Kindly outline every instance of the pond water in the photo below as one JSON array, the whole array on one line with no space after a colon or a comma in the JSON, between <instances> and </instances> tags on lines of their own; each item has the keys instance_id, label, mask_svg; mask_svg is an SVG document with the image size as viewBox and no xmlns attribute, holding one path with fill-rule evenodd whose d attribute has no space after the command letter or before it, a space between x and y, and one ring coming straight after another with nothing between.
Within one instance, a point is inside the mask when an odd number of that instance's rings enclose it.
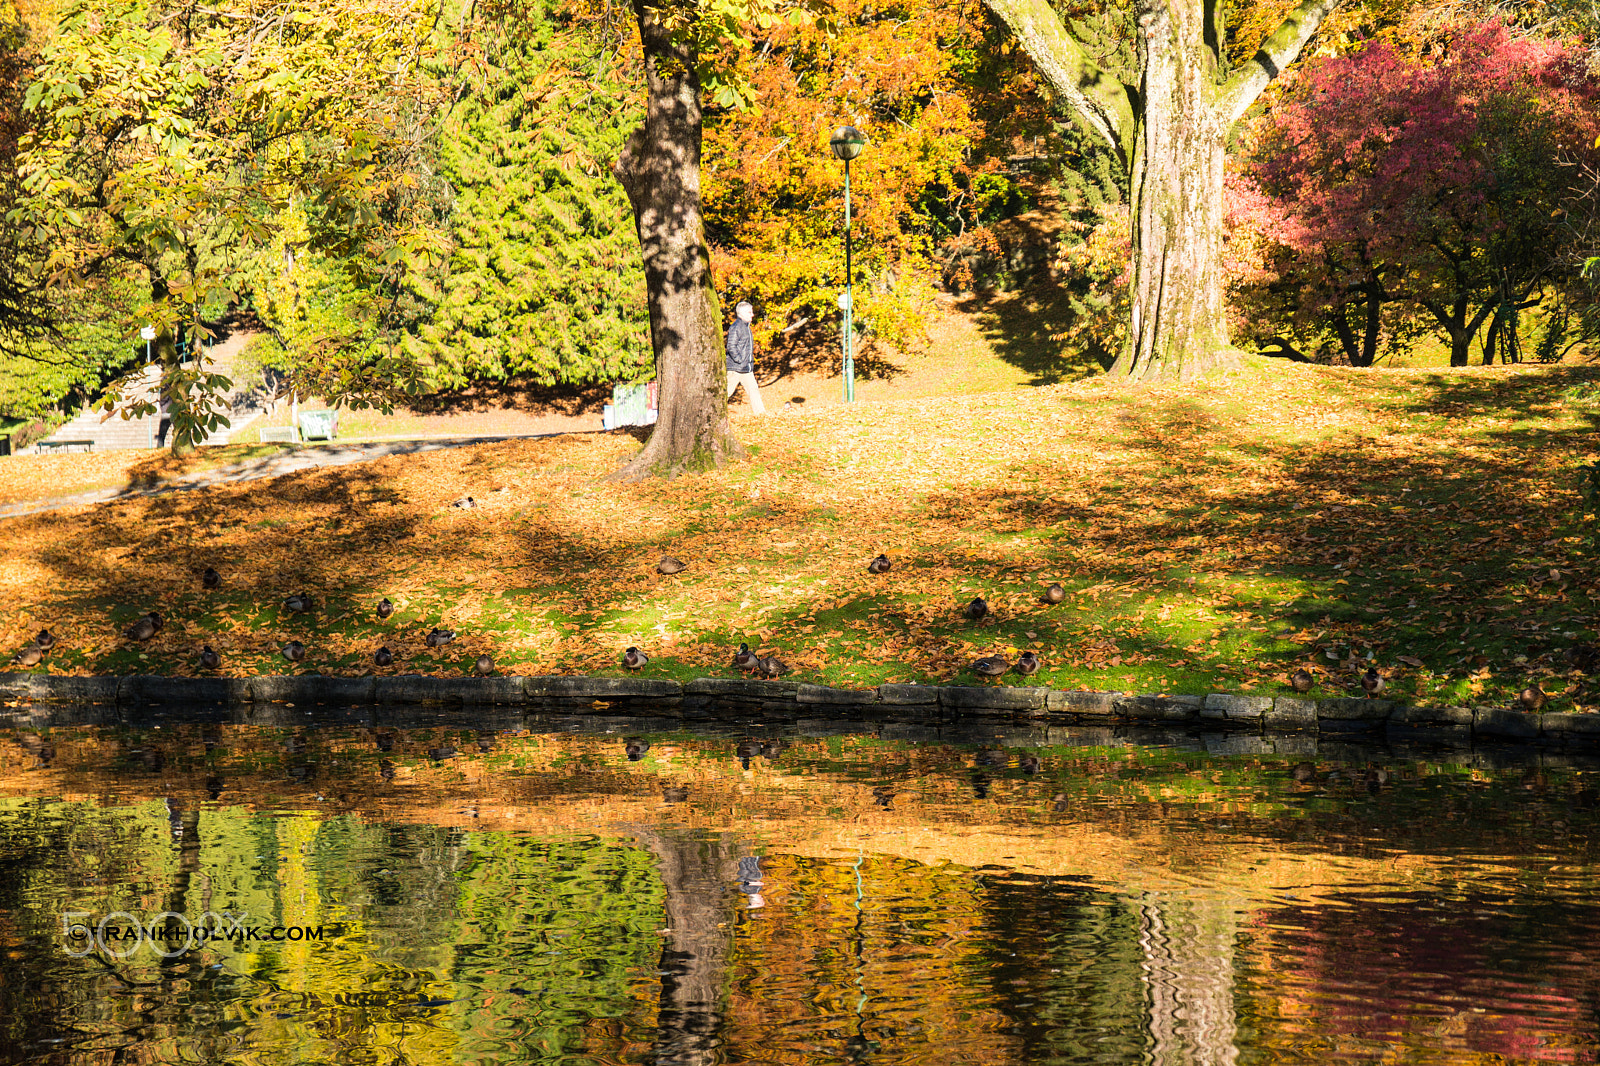
<instances>
[{"instance_id":1,"label":"pond water","mask_svg":"<svg viewBox=\"0 0 1600 1066\"><path fill-rule=\"evenodd\" d=\"M269 721L170 708L99 723L37 708L7 708L0 729L0 1063L986 1063L1591 1063L1600 1059L1599 759L1545 752L1150 732L977 721L948 724L644 718L376 709L308 713L280 707Z\"/></svg>"}]
</instances>

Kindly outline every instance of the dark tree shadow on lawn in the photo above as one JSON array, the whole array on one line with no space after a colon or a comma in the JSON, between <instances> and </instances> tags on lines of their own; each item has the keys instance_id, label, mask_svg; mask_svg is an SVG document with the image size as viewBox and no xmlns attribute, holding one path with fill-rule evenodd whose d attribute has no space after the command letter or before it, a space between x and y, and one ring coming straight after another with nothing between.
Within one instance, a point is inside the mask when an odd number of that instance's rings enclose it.
<instances>
[{"instance_id":1,"label":"dark tree shadow on lawn","mask_svg":"<svg viewBox=\"0 0 1600 1066\"><path fill-rule=\"evenodd\" d=\"M1068 290L1050 281L1042 281L1016 291L971 294L956 304L958 309L973 316L979 328L1001 359L1031 375L1030 385L1046 385L1081 379L1110 368L1115 353L1068 351L1063 341L1051 339L1068 329L1074 317Z\"/></svg>"}]
</instances>

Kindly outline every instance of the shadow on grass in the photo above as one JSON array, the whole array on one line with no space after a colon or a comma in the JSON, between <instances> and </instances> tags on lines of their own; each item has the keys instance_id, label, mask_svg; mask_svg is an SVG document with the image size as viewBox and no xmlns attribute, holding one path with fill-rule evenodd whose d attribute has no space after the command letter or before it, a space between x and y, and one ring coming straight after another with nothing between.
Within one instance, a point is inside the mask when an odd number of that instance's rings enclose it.
<instances>
[{"instance_id":1,"label":"shadow on grass","mask_svg":"<svg viewBox=\"0 0 1600 1066\"><path fill-rule=\"evenodd\" d=\"M1030 385L1046 385L1077 380L1109 369L1114 358L1110 352L1069 352L1062 341L1051 339L1067 330L1074 317L1067 289L1050 282L1043 282L1012 292L971 294L956 305L958 309L973 316L981 332L1001 359L1031 375Z\"/></svg>"},{"instance_id":2,"label":"shadow on grass","mask_svg":"<svg viewBox=\"0 0 1600 1066\"><path fill-rule=\"evenodd\" d=\"M288 668L273 658L279 640L324 638L355 650L310 665L357 669L360 651L391 633L403 669L462 671L481 648L515 664L554 657L599 670L599 650L631 630L653 640L670 627L683 641L813 649L831 665L802 676L831 683L871 683L894 676L973 682L962 670L976 654L1039 645L1051 659L1037 681L1067 687L1224 687L1277 683L1297 663L1316 668L1320 696L1352 693L1352 676L1332 672L1323 651L1376 653L1404 696L1423 680L1395 663L1406 654L1462 685L1480 654L1490 667L1484 692L1502 698L1533 670L1555 671L1576 619L1592 623L1586 560L1576 553L1575 495L1560 481L1594 440L1595 415L1572 427L1539 423L1566 411L1563 393L1578 378L1565 373L1506 380L1432 375L1403 390L1364 393L1376 423L1419 417L1448 427L1391 447L1379 435L1350 431L1295 444L1273 436L1274 424L1248 428L1191 397L1129 404L1114 413L1097 476L1034 453L996 477L907 496L896 503L895 571L878 581L859 571L881 546L881 517L769 495L756 506L739 485L678 484L669 491L694 494L670 521L591 529L537 498L518 512L454 511L409 503L416 488L388 464L294 473L273 483L270 494L189 493L107 507L46 532L47 519L23 520L18 557L53 574L54 603L83 617L108 611L118 629L146 610L161 609L174 623L148 650L120 645L93 658L97 670L171 670L190 660L210 627L238 623L256 667ZM486 450L471 455L448 492L488 491L505 466L560 470L562 452L530 460ZM726 660L680 659L658 642L652 669L687 677L726 670ZM828 539L828 585L790 573L814 561L781 548ZM463 640L436 653L422 649L421 634L462 618ZM305 589L326 605L310 619L282 616L282 597ZM979 625L960 618L960 607L976 593L990 599L995 616ZM1040 584L1059 579L1073 596L1056 610L1037 604ZM387 628L371 617L371 604L385 594L405 603ZM682 555L692 568L673 580L652 571L661 554ZM224 570L224 589L202 594L197 574L208 563ZM80 547L88 538L123 548L114 564ZM240 536L225 552L208 547L213 530ZM516 589L474 591L484 574Z\"/></svg>"}]
</instances>

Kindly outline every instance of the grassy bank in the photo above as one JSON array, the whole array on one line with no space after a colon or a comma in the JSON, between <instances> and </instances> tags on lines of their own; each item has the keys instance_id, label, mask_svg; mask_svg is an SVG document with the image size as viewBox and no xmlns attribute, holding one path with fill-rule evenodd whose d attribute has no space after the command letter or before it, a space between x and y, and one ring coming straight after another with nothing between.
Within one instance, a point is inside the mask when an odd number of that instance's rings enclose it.
<instances>
[{"instance_id":1,"label":"grassy bank","mask_svg":"<svg viewBox=\"0 0 1600 1066\"><path fill-rule=\"evenodd\" d=\"M459 672L484 651L506 672L620 673L620 650L635 643L653 655L645 675L688 677L723 671L738 641L778 652L803 680L846 685L963 679L974 657L1035 647L1046 662L1035 684L1151 692L1276 692L1297 664L1314 669L1318 696L1360 692L1352 675L1328 656L1373 655L1399 697L1452 702L1504 701L1531 678L1542 679L1558 710L1600 699L1571 688L1559 653L1594 627L1592 572L1580 547L1573 468L1593 445L1596 410L1566 402L1565 391L1598 375L1583 367L1364 372L1263 361L1199 387L1122 391L1101 381L736 420L751 461L670 484L617 485L601 479L638 445L624 433L509 442L5 521L0 586L11 605L0 634L12 650L44 624L63 640L46 665L56 672L194 672L199 646L210 642L231 674L292 671L276 650L290 638L308 644L303 670L361 673L380 642L396 652L395 672ZM151 608L169 617L168 627L145 647L121 639L122 627ZM287 616L282 598L304 590L319 601L314 616ZM994 611L982 624L963 620L959 608L981 593ZM459 641L427 650L421 638L435 624L457 628ZM1068 588L1067 602L1050 608L1037 597L1050 580ZM203 592L197 573L209 563L224 573L221 590ZM690 564L675 578L653 571L664 553ZM864 568L882 550L895 564L882 578ZM385 594L400 608L384 623L371 608ZM469 512L447 506L468 493L482 504Z\"/></svg>"}]
</instances>

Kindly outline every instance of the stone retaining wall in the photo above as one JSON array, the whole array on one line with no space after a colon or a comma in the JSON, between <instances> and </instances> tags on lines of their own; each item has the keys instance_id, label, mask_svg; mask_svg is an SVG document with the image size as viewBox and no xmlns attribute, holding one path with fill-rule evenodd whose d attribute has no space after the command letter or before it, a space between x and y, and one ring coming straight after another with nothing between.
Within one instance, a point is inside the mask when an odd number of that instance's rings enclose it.
<instances>
[{"instance_id":1,"label":"stone retaining wall","mask_svg":"<svg viewBox=\"0 0 1600 1066\"><path fill-rule=\"evenodd\" d=\"M1183 722L1242 729L1340 734L1383 730L1432 735L1453 733L1600 745L1600 715L1560 713L1531 714L1501 708L1412 706L1385 700L1353 698L1311 699L1213 694L1203 697L1050 690L1042 687L954 686L889 684L861 690L736 678L699 678L688 682L632 677L443 677L416 675L350 678L315 675L267 676L243 679L148 676L78 678L14 672L0 675L0 700L141 706L153 704L436 704L487 706L579 701L671 707L679 718L707 717L728 706L789 711L815 706L818 711L920 711L952 716L999 712L1087 721Z\"/></svg>"}]
</instances>

